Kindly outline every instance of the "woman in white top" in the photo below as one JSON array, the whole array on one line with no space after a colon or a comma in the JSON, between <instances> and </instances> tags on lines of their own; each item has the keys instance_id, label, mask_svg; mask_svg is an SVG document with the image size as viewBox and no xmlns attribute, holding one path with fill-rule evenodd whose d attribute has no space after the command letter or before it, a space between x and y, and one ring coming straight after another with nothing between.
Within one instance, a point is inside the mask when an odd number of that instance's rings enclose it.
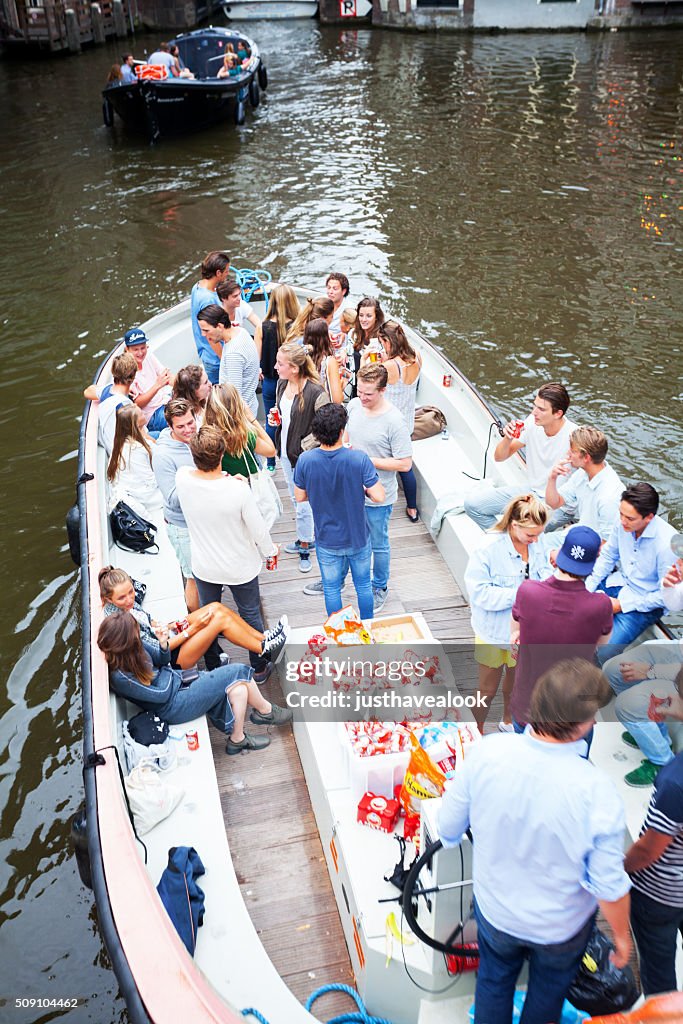
<instances>
[{"instance_id":1,"label":"woman in white top","mask_svg":"<svg viewBox=\"0 0 683 1024\"><path fill-rule=\"evenodd\" d=\"M116 424L112 452L107 471L107 478L110 484L109 508L110 512L119 501L124 501L140 514L146 517L153 510L163 507L163 499L158 487L152 467L151 445L155 443L144 429L144 412L134 404L120 405L116 412Z\"/></svg>"},{"instance_id":2,"label":"woman in white top","mask_svg":"<svg viewBox=\"0 0 683 1024\"><path fill-rule=\"evenodd\" d=\"M309 353L319 375L321 382L332 402L339 404L343 402L343 388L340 373L339 364L332 351L327 322L324 318L317 318L309 321L304 330L303 343Z\"/></svg>"},{"instance_id":3,"label":"woman in white top","mask_svg":"<svg viewBox=\"0 0 683 1024\"><path fill-rule=\"evenodd\" d=\"M379 358L387 370L389 380L384 396L401 412L411 435L414 428L416 391L421 370L421 357L412 348L401 326L393 321L383 321L377 329L377 338L383 348ZM414 471L411 467L410 471L398 473L402 484L406 500L406 515L413 524L419 522L419 513L416 506L417 486ZM366 352L362 358L363 365L368 362L369 357Z\"/></svg>"},{"instance_id":4,"label":"woman in white top","mask_svg":"<svg viewBox=\"0 0 683 1024\"><path fill-rule=\"evenodd\" d=\"M513 687L516 655L511 645L511 612L518 588L525 579L543 580L554 572L548 558L553 543L550 536L537 544L544 531L548 517L547 507L531 493L512 500L507 506L500 520L482 546L471 554L465 575L465 581L470 601L472 626L475 634L475 659L479 666L479 691L486 700L486 706L472 711L482 733L489 707L497 692L504 671L505 675L503 686L503 719L499 726L500 731L513 731L509 702Z\"/></svg>"},{"instance_id":5,"label":"woman in white top","mask_svg":"<svg viewBox=\"0 0 683 1024\"><path fill-rule=\"evenodd\" d=\"M248 484L244 481L225 474L220 467L226 445L218 428L204 425L189 443L195 467L181 466L176 473L177 496L189 530L193 573L202 606L221 601L224 585L229 587L241 617L258 632L263 633L258 577L263 565L262 560L277 551ZM262 655L250 651L250 662L255 674L254 679L260 686L269 677L270 665Z\"/></svg>"}]
</instances>

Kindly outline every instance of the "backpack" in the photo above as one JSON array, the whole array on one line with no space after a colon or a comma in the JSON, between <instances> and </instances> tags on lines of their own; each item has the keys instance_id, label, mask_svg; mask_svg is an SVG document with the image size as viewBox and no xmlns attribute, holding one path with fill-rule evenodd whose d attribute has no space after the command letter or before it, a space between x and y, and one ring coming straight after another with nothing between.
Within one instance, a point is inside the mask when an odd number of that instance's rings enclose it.
<instances>
[{"instance_id":1,"label":"backpack","mask_svg":"<svg viewBox=\"0 0 683 1024\"><path fill-rule=\"evenodd\" d=\"M159 554L159 548L154 538L157 527L136 512L127 504L123 501L119 501L111 512L109 517L112 534L115 544L125 550L138 553ZM151 552L150 548L157 548Z\"/></svg>"}]
</instances>

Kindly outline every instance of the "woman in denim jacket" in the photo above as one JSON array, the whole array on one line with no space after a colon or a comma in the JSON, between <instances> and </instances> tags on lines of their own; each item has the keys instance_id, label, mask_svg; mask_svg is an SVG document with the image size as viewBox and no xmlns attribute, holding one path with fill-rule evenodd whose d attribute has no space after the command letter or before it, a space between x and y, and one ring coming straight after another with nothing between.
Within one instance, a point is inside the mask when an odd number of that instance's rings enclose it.
<instances>
[{"instance_id":1,"label":"woman in denim jacket","mask_svg":"<svg viewBox=\"0 0 683 1024\"><path fill-rule=\"evenodd\" d=\"M511 500L501 518L481 547L471 554L465 576L471 609L471 621L475 636L475 659L479 666L479 691L485 699L485 706L473 709L474 716L481 731L503 675L503 718L498 727L501 731L514 731L508 706L514 682L516 652L511 645L511 611L518 587L524 579L543 580L552 574L553 569L549 561L549 553L552 546L550 535L539 543L548 519L547 507L532 494L526 494Z\"/></svg>"},{"instance_id":2,"label":"woman in denim jacket","mask_svg":"<svg viewBox=\"0 0 683 1024\"><path fill-rule=\"evenodd\" d=\"M128 612L117 612L104 619L98 631L98 646L108 662L111 689L119 696L132 702L145 711L151 711L171 725L186 723L206 713L214 726L227 735L226 753L233 754L267 747L271 741L267 735L254 735L243 732L247 706L252 708L250 719L253 724L280 725L292 720L292 712L269 702L262 696L252 678L252 670L243 664L224 665L211 671L199 673L198 678L187 687L182 687L182 673L170 666L171 655L168 643L168 633L159 636L159 645L147 645L141 638L139 622Z\"/></svg>"}]
</instances>

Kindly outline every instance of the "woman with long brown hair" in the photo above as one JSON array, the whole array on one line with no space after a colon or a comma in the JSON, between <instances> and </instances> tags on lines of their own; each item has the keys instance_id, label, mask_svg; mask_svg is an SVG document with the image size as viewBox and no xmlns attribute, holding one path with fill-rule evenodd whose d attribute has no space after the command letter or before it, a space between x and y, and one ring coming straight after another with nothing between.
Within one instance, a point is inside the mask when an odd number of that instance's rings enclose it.
<instances>
[{"instance_id":1,"label":"woman with long brown hair","mask_svg":"<svg viewBox=\"0 0 683 1024\"><path fill-rule=\"evenodd\" d=\"M167 635L160 635L158 647L148 647L142 639L138 622L128 612L117 612L104 619L99 628L97 643L108 664L111 689L119 696L134 703L143 710L152 712L171 725L182 724L206 714L214 726L228 736L225 753L234 754L267 747L270 742L269 736L245 734L244 725L247 708L252 707L250 719L254 724L281 725L291 720L292 712L265 700L253 679L251 670L244 665L223 665L209 672L201 672L196 680L184 687L181 673L170 665L170 652Z\"/></svg>"},{"instance_id":2,"label":"woman with long brown hair","mask_svg":"<svg viewBox=\"0 0 683 1024\"><path fill-rule=\"evenodd\" d=\"M314 544L314 528L312 511L309 502L297 502L295 498L293 474L295 465L304 447L315 446L316 441L310 442L312 420L318 408L329 402L329 397L322 385L313 361L305 348L296 342L281 345L276 358L276 369L280 378L276 391L276 405L269 415L269 424L276 428L276 445L286 482L296 512L297 540L285 546L285 551L300 555L300 572L306 573L311 570L310 551Z\"/></svg>"},{"instance_id":3,"label":"woman with long brown hair","mask_svg":"<svg viewBox=\"0 0 683 1024\"><path fill-rule=\"evenodd\" d=\"M158 487L152 467L152 446L154 442L143 428L144 418L142 411L135 405L131 403L118 406L116 413L116 423L112 451L106 474L110 485L109 510L113 509L118 501L124 501L141 514L145 515L163 505L163 499Z\"/></svg>"},{"instance_id":4,"label":"woman with long brown hair","mask_svg":"<svg viewBox=\"0 0 683 1024\"><path fill-rule=\"evenodd\" d=\"M174 382L172 399L181 398L187 401L191 408L197 422L198 427L203 424L207 400L211 392L211 384L203 366L195 364L190 364L177 372Z\"/></svg>"},{"instance_id":5,"label":"woman with long brown hair","mask_svg":"<svg viewBox=\"0 0 683 1024\"><path fill-rule=\"evenodd\" d=\"M334 314L334 303L326 297L315 298L309 298L300 311L287 333L285 340L287 344L294 342L302 343L305 327L312 320L318 318L324 318L329 326Z\"/></svg>"},{"instance_id":6,"label":"woman with long brown hair","mask_svg":"<svg viewBox=\"0 0 683 1024\"><path fill-rule=\"evenodd\" d=\"M379 327L377 336L382 348L380 360L388 371L388 381L385 396L402 414L407 425L409 434L413 434L415 415L415 396L421 369L421 357L411 346L401 325L393 321L384 321ZM417 486L413 467L409 471L399 473L406 500L406 514L410 521L416 523L420 520L416 504Z\"/></svg>"},{"instance_id":7,"label":"woman with long brown hair","mask_svg":"<svg viewBox=\"0 0 683 1024\"><path fill-rule=\"evenodd\" d=\"M124 570L113 566L105 566L98 575L100 594L105 617L120 611L129 612L139 624L142 640L150 647L158 646L160 635L165 633L168 638L172 666L187 670L208 653L220 634L232 643L254 653L275 660L286 641L287 617L282 615L275 627L263 632L255 629L237 614L219 602L213 602L185 616L186 626L182 620L166 624L155 622L137 600L132 580ZM211 667L219 665L220 648L216 647ZM208 655L206 659L209 668Z\"/></svg>"},{"instance_id":8,"label":"woman with long brown hair","mask_svg":"<svg viewBox=\"0 0 683 1024\"><path fill-rule=\"evenodd\" d=\"M304 331L303 344L307 348L318 373L321 381L332 402L342 404L344 396L338 361L333 354L326 320L322 318L316 318L308 322Z\"/></svg>"},{"instance_id":9,"label":"woman with long brown hair","mask_svg":"<svg viewBox=\"0 0 683 1024\"><path fill-rule=\"evenodd\" d=\"M350 392L352 398L357 396L356 378L362 362L362 355L368 344L377 337L379 329L386 318L378 300L373 297L365 296L358 304L356 311L356 318L354 331L353 354L353 366Z\"/></svg>"},{"instance_id":10,"label":"woman with long brown hair","mask_svg":"<svg viewBox=\"0 0 683 1024\"><path fill-rule=\"evenodd\" d=\"M236 388L232 385L227 383L214 386L207 402L205 425L216 427L220 432L225 443L225 453L222 460L222 470L230 475L241 475L247 477L258 472L258 464L255 458L255 453L267 457L274 457L276 453L275 445L251 411L245 404Z\"/></svg>"},{"instance_id":11,"label":"woman with long brown hair","mask_svg":"<svg viewBox=\"0 0 683 1024\"><path fill-rule=\"evenodd\" d=\"M265 318L262 323L262 345L260 362L262 377L262 394L266 420L275 402L276 387L278 378L275 368L275 362L278 350L285 341L287 333L300 312L299 301L293 289L287 284L277 284L270 293L268 306ZM275 440L275 428L266 423L266 430L273 443ZM275 457L270 457L267 461L267 467L272 473L275 468Z\"/></svg>"}]
</instances>

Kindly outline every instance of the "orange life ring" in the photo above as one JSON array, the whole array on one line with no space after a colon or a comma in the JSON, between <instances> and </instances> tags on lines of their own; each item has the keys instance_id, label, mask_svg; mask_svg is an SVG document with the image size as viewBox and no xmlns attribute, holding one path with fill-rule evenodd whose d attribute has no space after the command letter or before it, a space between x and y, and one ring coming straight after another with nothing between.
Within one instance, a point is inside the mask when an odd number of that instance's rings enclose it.
<instances>
[{"instance_id":1,"label":"orange life ring","mask_svg":"<svg viewBox=\"0 0 683 1024\"><path fill-rule=\"evenodd\" d=\"M145 63L143 64L137 64L135 67L136 74L139 80L162 80L168 77L168 72L166 67L162 65L153 65Z\"/></svg>"}]
</instances>

